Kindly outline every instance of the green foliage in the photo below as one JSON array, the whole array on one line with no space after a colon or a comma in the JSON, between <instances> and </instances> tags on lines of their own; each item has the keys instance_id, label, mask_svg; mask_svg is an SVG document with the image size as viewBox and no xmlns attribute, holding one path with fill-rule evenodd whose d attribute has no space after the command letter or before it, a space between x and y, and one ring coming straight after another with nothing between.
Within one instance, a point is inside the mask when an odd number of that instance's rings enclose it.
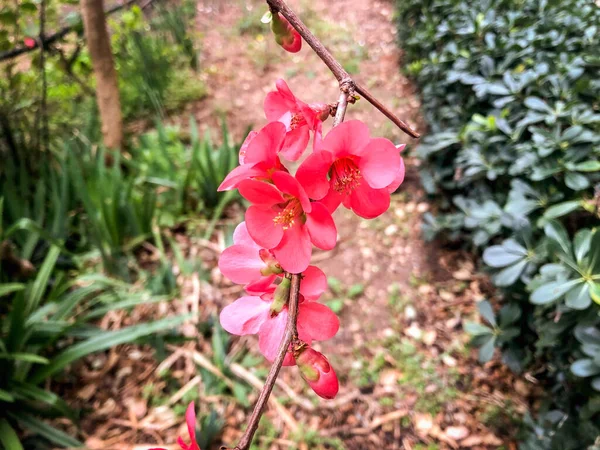
<instances>
[{"instance_id":1,"label":"green foliage","mask_svg":"<svg viewBox=\"0 0 600 450\"><path fill-rule=\"evenodd\" d=\"M399 33L409 72L421 89L423 112L431 131L416 151L423 162L421 175L426 192L439 199L439 214L425 216L424 233L429 239L443 234L448 239L470 241L503 294L505 305L513 319L508 325L496 318L489 307L481 314L491 327L473 323L465 326L480 348L480 360L490 359L496 346L501 348L504 362L517 371L534 362L543 363L546 371L535 371L552 393L537 422L530 422L535 437L526 440L526 448L582 448L593 443L593 433L600 434L598 427L599 414L594 344L581 342L581 328L598 327L600 238L598 204L600 184L600 59L600 11L593 0L511 0L472 2L461 0L398 1Z\"/></svg>"},{"instance_id":2,"label":"green foliage","mask_svg":"<svg viewBox=\"0 0 600 450\"><path fill-rule=\"evenodd\" d=\"M143 292L134 292L130 286L102 277L89 278L84 276L72 280L56 266L61 251L57 246L51 246L34 279L25 282L0 283L0 294L2 301L0 308L0 358L2 365L0 376L0 426L3 445L8 448L20 448L14 430L26 429L54 445L74 447L82 445L78 440L38 419L64 416L72 420L77 420L77 412L71 409L62 399L47 388L50 379L63 371L70 364L92 353L105 350L113 346L137 340L155 333L172 329L188 317L174 317L128 327L115 331L106 331L94 325L92 321L110 310L130 308L138 304L159 301L165 298L153 297Z\"/></svg>"}]
</instances>

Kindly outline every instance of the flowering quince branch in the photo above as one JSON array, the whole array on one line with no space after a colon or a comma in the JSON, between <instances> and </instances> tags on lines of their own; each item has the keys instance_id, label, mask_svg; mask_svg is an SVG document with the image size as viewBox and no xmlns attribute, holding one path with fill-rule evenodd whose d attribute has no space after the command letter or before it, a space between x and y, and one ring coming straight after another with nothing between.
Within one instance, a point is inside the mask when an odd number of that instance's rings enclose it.
<instances>
[{"instance_id":1,"label":"flowering quince branch","mask_svg":"<svg viewBox=\"0 0 600 450\"><path fill-rule=\"evenodd\" d=\"M219 270L232 281L244 285L245 295L223 309L220 315L221 326L229 333L242 336L257 334L259 350L272 365L240 441L233 449L223 446L220 450L248 450L282 366L298 366L300 375L317 395L325 399L334 399L339 389L337 375L326 357L311 347L313 342L333 338L339 329L339 319L332 310L317 301L327 288L327 277L318 267L310 265L313 245L324 250L334 249L337 239L337 229L331 214L341 205L368 220L384 213L390 205L390 196L403 182L405 170L401 155L404 145L396 146L387 139L371 137L367 125L357 120L344 122L347 105L356 101L355 92L360 93L402 129L412 136L419 136L355 82L282 0L266 0L271 9L262 22L270 22L278 44L288 52L299 52L303 37L337 77L340 84L340 96L337 104L305 103L294 95L284 80L278 80L274 91L268 93L264 102L264 112L269 123L260 130L250 132L239 151L239 166L230 172L219 187L219 191L235 189L250 203L243 222L238 225L233 234L233 245L223 251L219 259ZM195 413L191 403L185 413L191 445L177 440L183 450L200 450L195 438ZM331 115L335 116L332 129L324 137L322 123ZM302 160L294 174L290 173L291 162ZM301 160L312 137L312 153Z\"/></svg>"},{"instance_id":2,"label":"flowering quince branch","mask_svg":"<svg viewBox=\"0 0 600 450\"><path fill-rule=\"evenodd\" d=\"M345 86L350 97L353 98L355 92L361 95L403 131L414 138L419 138L420 134L412 129L409 125L395 115L372 95L366 88L355 82L349 74L304 24L294 12L287 5L284 0L266 0L273 15L280 13L308 44L328 67L337 79L340 84L340 90Z\"/></svg>"}]
</instances>

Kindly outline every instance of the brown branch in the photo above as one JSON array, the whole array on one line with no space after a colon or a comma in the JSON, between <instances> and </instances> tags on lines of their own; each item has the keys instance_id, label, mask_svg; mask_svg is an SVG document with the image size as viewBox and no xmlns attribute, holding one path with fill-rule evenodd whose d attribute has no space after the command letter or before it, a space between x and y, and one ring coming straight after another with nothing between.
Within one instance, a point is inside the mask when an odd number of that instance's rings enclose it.
<instances>
[{"instance_id":1,"label":"brown branch","mask_svg":"<svg viewBox=\"0 0 600 450\"><path fill-rule=\"evenodd\" d=\"M259 395L258 399L248 423L247 428L236 447L232 450L248 450L258 426L266 404L272 391L290 345L293 339L297 338L297 330L296 325L297 321L299 294L301 278L301 274L292 274L290 291L288 303L288 319L284 336L280 345L277 356L271 367L263 388ZM220 450L231 450L223 446Z\"/></svg>"},{"instance_id":2,"label":"brown branch","mask_svg":"<svg viewBox=\"0 0 600 450\"><path fill-rule=\"evenodd\" d=\"M337 79L340 84L340 90L348 89L349 96L352 96L355 92L361 95L370 103L387 117L397 126L403 131L414 138L419 138L420 134L412 129L409 125L395 115L372 95L365 87L355 82L350 75L314 35L291 9L287 5L284 0L266 0L272 12L280 12L298 32L306 42L326 65Z\"/></svg>"}]
</instances>

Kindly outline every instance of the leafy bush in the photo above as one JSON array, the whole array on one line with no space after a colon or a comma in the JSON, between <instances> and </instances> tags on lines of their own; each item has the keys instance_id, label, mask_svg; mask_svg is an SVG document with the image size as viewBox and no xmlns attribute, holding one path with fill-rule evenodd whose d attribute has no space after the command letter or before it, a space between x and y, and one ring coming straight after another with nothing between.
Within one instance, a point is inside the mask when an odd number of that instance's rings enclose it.
<instances>
[{"instance_id":1,"label":"leafy bush","mask_svg":"<svg viewBox=\"0 0 600 450\"><path fill-rule=\"evenodd\" d=\"M483 316L492 327L471 323L465 328L476 336L475 343L481 345L480 358L490 359L496 346L502 349L504 361L517 371L534 364L552 396L545 404L538 423L531 427L540 438L529 438L523 448L579 449L592 444L599 433L600 401L596 344L600 298L600 231L599 227L600 161L600 10L593 0L510 0L471 2L460 0L398 0L399 37L406 56L407 70L421 89L423 112L431 130L416 151L423 162L421 174L425 190L439 201L438 214L424 217L424 236L467 241L482 255L483 265L501 291L505 304L497 320L490 307ZM550 431L538 432L541 427L550 427Z\"/></svg>"}]
</instances>

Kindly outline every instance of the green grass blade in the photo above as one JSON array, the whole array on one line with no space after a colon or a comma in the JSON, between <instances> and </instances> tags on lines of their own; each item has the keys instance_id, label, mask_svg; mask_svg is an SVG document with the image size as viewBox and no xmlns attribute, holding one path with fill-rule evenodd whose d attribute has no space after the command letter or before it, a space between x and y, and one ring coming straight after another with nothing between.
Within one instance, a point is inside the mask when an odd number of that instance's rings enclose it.
<instances>
[{"instance_id":1,"label":"green grass blade","mask_svg":"<svg viewBox=\"0 0 600 450\"><path fill-rule=\"evenodd\" d=\"M26 311L26 315L29 315L37 309L40 303L43 294L46 289L48 282L56 263L58 257L60 253L60 248L53 246L48 253L42 265L34 282L28 299L28 303Z\"/></svg>"},{"instance_id":2,"label":"green grass blade","mask_svg":"<svg viewBox=\"0 0 600 450\"><path fill-rule=\"evenodd\" d=\"M167 318L150 323L136 325L124 328L116 331L106 332L101 335L89 339L85 341L74 345L57 355L49 364L33 373L30 381L36 384L41 382L50 376L60 371L72 362L94 352L105 350L114 346L130 342L144 336L173 328L189 319L191 315L180 316Z\"/></svg>"},{"instance_id":3,"label":"green grass blade","mask_svg":"<svg viewBox=\"0 0 600 450\"><path fill-rule=\"evenodd\" d=\"M82 443L76 439L44 422L28 414L18 413L9 413L9 415L18 421L20 425L58 445L63 447L67 447L71 448L75 447L83 447Z\"/></svg>"},{"instance_id":4,"label":"green grass blade","mask_svg":"<svg viewBox=\"0 0 600 450\"><path fill-rule=\"evenodd\" d=\"M0 419L0 442L5 450L24 450L21 444L17 434L13 427L10 425L6 419Z\"/></svg>"},{"instance_id":5,"label":"green grass blade","mask_svg":"<svg viewBox=\"0 0 600 450\"><path fill-rule=\"evenodd\" d=\"M7 283L3 284L0 284L0 297L7 295L14 292L20 291L24 289L25 289L25 285L21 283Z\"/></svg>"}]
</instances>

